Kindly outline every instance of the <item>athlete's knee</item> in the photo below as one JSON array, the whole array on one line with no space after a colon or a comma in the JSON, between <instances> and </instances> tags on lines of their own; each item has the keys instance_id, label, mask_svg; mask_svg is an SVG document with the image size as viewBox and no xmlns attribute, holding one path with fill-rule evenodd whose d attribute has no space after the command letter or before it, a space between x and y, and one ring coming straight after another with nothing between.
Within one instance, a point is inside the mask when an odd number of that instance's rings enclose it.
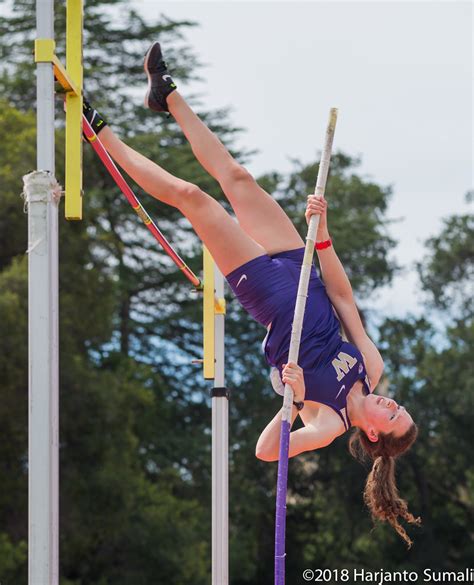
<instances>
[{"instance_id":1,"label":"athlete's knee","mask_svg":"<svg viewBox=\"0 0 474 585\"><path fill-rule=\"evenodd\" d=\"M241 165L233 161L226 170L224 181L227 185L230 185L238 183L253 183L256 181L251 174Z\"/></svg>"},{"instance_id":2,"label":"athlete's knee","mask_svg":"<svg viewBox=\"0 0 474 585\"><path fill-rule=\"evenodd\" d=\"M193 201L199 198L204 194L202 190L196 185L192 183L184 181L181 181L179 185L177 190L177 194L180 200L187 201Z\"/></svg>"},{"instance_id":3,"label":"athlete's knee","mask_svg":"<svg viewBox=\"0 0 474 585\"><path fill-rule=\"evenodd\" d=\"M206 204L209 198L204 191L203 191L197 186L191 183L184 181L182 181L178 189L177 198L178 207L182 209L200 207Z\"/></svg>"}]
</instances>

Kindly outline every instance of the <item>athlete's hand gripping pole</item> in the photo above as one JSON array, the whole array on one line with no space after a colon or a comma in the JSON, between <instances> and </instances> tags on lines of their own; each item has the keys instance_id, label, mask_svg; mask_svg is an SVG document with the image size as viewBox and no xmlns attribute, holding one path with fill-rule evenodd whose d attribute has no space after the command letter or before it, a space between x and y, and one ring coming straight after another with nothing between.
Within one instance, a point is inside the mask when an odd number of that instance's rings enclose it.
<instances>
[{"instance_id":1,"label":"athlete's hand gripping pole","mask_svg":"<svg viewBox=\"0 0 474 585\"><path fill-rule=\"evenodd\" d=\"M285 554L286 503L287 489L289 444L293 399L293 392L290 385L286 383L285 387L282 416L277 485L275 534L275 585L285 585ZM316 238L320 216L315 214L311 216L308 229L304 256L300 276L290 342L288 362L297 363L298 359L304 314ZM325 142L319 167L315 191L315 195L323 196L325 191L337 118L337 108L331 108Z\"/></svg>"}]
</instances>

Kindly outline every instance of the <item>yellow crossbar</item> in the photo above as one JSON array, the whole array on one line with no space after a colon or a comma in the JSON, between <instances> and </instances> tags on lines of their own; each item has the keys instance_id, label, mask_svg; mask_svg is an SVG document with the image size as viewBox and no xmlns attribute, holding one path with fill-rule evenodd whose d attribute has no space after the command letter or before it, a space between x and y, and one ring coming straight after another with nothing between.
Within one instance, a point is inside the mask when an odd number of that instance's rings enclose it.
<instances>
[{"instance_id":1,"label":"yellow crossbar","mask_svg":"<svg viewBox=\"0 0 474 585\"><path fill-rule=\"evenodd\" d=\"M80 92L64 67L55 54L55 41L52 39L35 39L35 62L45 62L52 63L55 77L65 91L73 94L79 96Z\"/></svg>"}]
</instances>

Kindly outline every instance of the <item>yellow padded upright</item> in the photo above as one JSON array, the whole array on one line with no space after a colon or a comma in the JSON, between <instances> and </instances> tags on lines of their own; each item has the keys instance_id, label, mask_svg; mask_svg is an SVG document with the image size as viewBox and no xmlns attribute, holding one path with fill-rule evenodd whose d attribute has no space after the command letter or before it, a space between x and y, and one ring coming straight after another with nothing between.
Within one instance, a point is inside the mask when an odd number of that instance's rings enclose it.
<instances>
[{"instance_id":1,"label":"yellow padded upright","mask_svg":"<svg viewBox=\"0 0 474 585\"><path fill-rule=\"evenodd\" d=\"M67 0L66 62L66 70L68 75L77 89L77 92L67 92L66 97L66 149L65 172L65 214L67 220L82 220L82 98L83 76L83 0Z\"/></svg>"},{"instance_id":2,"label":"yellow padded upright","mask_svg":"<svg viewBox=\"0 0 474 585\"><path fill-rule=\"evenodd\" d=\"M203 318L203 351L204 355L203 372L204 379L214 379L215 375L215 330L214 326L215 304L215 290L214 267L214 261L210 253L207 248L203 246Z\"/></svg>"}]
</instances>

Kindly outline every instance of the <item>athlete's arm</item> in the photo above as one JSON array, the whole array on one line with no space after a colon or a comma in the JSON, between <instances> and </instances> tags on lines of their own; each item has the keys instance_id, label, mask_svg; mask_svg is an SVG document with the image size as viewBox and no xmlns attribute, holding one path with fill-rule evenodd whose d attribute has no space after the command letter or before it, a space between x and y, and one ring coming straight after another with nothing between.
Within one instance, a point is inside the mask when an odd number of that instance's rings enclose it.
<instances>
[{"instance_id":1,"label":"athlete's arm","mask_svg":"<svg viewBox=\"0 0 474 585\"><path fill-rule=\"evenodd\" d=\"M336 436L344 432L344 426L336 413L327 407L321 406L316 417L302 428L290 433L289 458L305 451L321 448L330 444ZM282 412L282 408L263 431L256 445L256 457L265 461L276 461L279 457ZM282 381L289 384L293 388L295 402L304 401L305 389L303 370L296 364L290 362L283 367L282 374ZM291 427L299 413L294 404L292 408Z\"/></svg>"},{"instance_id":2,"label":"athlete's arm","mask_svg":"<svg viewBox=\"0 0 474 585\"><path fill-rule=\"evenodd\" d=\"M332 301L333 297L347 297L352 296L352 287L343 266L336 253L333 246L320 250L316 250L320 266L322 277L329 297ZM308 223L311 216L315 214L320 215L320 218L316 240L318 242L322 242L330 239L327 223L327 203L325 199L311 195L308 198L308 202L305 215Z\"/></svg>"},{"instance_id":3,"label":"athlete's arm","mask_svg":"<svg viewBox=\"0 0 474 585\"><path fill-rule=\"evenodd\" d=\"M256 456L260 459L269 461L273 461L276 453L276 458L278 458L280 438L280 434L282 414L282 408L264 430L261 434L256 446ZM294 402L299 402L304 401L305 393L305 385L303 371L297 364L291 362L283 366L282 373L282 381L284 384L288 383L292 388L294 395ZM298 410L294 404L292 410L291 427L298 415Z\"/></svg>"},{"instance_id":4,"label":"athlete's arm","mask_svg":"<svg viewBox=\"0 0 474 585\"><path fill-rule=\"evenodd\" d=\"M349 341L355 345L364 356L365 365L372 389L376 386L382 374L384 365L382 358L374 344L368 336L361 321L354 299L351 284L333 246L317 251L321 272L328 296L338 315ZM308 196L308 203L305 216L308 222L312 214L320 214L320 222L318 228L317 241L324 241L329 239L329 234L327 226L327 204L325 200L315 196Z\"/></svg>"},{"instance_id":5,"label":"athlete's arm","mask_svg":"<svg viewBox=\"0 0 474 585\"><path fill-rule=\"evenodd\" d=\"M345 428L339 416L328 407L323 406L318 415L316 422L295 431L290 434L289 458L293 457L303 452L322 448L327 446L333 442L337 437L345 432Z\"/></svg>"},{"instance_id":6,"label":"athlete's arm","mask_svg":"<svg viewBox=\"0 0 474 585\"><path fill-rule=\"evenodd\" d=\"M351 293L351 297L340 297L330 298L349 341L355 345L363 355L365 366L370 382L370 389L373 390L378 383L383 372L384 367L384 363L381 355L373 342L367 334L362 323L356 304Z\"/></svg>"},{"instance_id":7,"label":"athlete's arm","mask_svg":"<svg viewBox=\"0 0 474 585\"><path fill-rule=\"evenodd\" d=\"M330 444L338 436L344 432L344 426L336 413L329 410L319 413L317 422L306 426L290 433L289 458L293 457L304 452L322 448ZM279 460L279 447L281 423L281 410L263 432L257 444L256 451L257 458L268 462ZM264 435L269 430L274 440L266 443ZM292 423L296 417L297 411L293 413Z\"/></svg>"},{"instance_id":8,"label":"athlete's arm","mask_svg":"<svg viewBox=\"0 0 474 585\"><path fill-rule=\"evenodd\" d=\"M256 447L256 457L264 461L273 461L278 460L282 414L283 409L280 410L265 428L259 438ZM293 405L292 410L291 426L292 426L298 415L298 409ZM295 433L290 433L290 446L291 444L291 436Z\"/></svg>"}]
</instances>

